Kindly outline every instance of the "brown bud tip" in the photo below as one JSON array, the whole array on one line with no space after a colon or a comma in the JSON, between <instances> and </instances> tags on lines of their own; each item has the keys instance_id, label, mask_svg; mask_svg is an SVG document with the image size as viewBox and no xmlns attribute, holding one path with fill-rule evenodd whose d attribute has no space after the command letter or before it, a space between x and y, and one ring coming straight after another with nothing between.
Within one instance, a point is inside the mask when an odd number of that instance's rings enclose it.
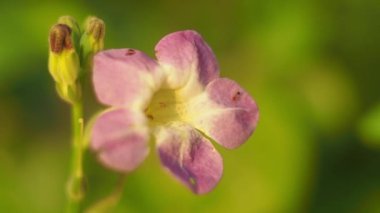
<instances>
[{"instance_id":1,"label":"brown bud tip","mask_svg":"<svg viewBox=\"0 0 380 213\"><path fill-rule=\"evenodd\" d=\"M73 46L71 36L71 28L64 24L56 24L51 28L49 37L50 47L51 51L55 53L60 53L64 49L69 49L73 48Z\"/></svg>"},{"instance_id":2,"label":"brown bud tip","mask_svg":"<svg viewBox=\"0 0 380 213\"><path fill-rule=\"evenodd\" d=\"M105 32L105 26L104 21L96 17L88 17L86 21L86 32L87 34L91 34L96 40L100 40L104 38Z\"/></svg>"}]
</instances>

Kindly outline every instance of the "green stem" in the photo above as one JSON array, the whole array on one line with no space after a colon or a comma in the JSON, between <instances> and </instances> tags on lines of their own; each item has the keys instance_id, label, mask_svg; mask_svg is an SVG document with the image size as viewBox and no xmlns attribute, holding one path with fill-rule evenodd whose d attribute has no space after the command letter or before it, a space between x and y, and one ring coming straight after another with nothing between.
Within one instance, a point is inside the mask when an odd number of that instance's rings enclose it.
<instances>
[{"instance_id":1,"label":"green stem","mask_svg":"<svg viewBox=\"0 0 380 213\"><path fill-rule=\"evenodd\" d=\"M72 142L71 163L71 167L69 180L68 185L68 192L67 199L68 197L67 210L68 213L74 213L79 212L82 199L84 195L83 186L83 170L82 166L83 156L83 111L83 106L80 101L72 104L72 135L73 137Z\"/></svg>"}]
</instances>

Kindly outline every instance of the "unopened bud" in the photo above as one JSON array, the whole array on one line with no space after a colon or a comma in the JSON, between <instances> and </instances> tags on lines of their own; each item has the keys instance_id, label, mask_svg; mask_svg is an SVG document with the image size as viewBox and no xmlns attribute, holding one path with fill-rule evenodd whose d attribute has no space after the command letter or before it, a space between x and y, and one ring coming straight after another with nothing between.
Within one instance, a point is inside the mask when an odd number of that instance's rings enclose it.
<instances>
[{"instance_id":1,"label":"unopened bud","mask_svg":"<svg viewBox=\"0 0 380 213\"><path fill-rule=\"evenodd\" d=\"M81 32L80 28L78 24L74 18L70 16L61 16L58 20L57 24L62 24L67 26L69 27L71 31L71 35L73 43L73 45L77 52L79 52L79 44L80 40Z\"/></svg>"},{"instance_id":2,"label":"unopened bud","mask_svg":"<svg viewBox=\"0 0 380 213\"><path fill-rule=\"evenodd\" d=\"M90 39L93 47L93 49L95 53L103 49L105 32L105 25L103 21L103 20L93 16L91 16L87 18L85 22L85 33Z\"/></svg>"},{"instance_id":3,"label":"unopened bud","mask_svg":"<svg viewBox=\"0 0 380 213\"><path fill-rule=\"evenodd\" d=\"M73 47L71 36L71 30L67 25L61 24L56 24L51 28L50 33L49 39L50 45L50 50L53 52L58 54L64 50L62 49L72 49Z\"/></svg>"},{"instance_id":4,"label":"unopened bud","mask_svg":"<svg viewBox=\"0 0 380 213\"><path fill-rule=\"evenodd\" d=\"M72 31L70 27L64 24L56 24L51 28L49 36L50 51L49 52L49 61L48 65L49 71L56 83L59 88L60 86L60 94L63 99L72 103L77 95L71 93L76 93L76 81L78 77L79 73L80 67L79 57L73 45Z\"/></svg>"},{"instance_id":5,"label":"unopened bud","mask_svg":"<svg viewBox=\"0 0 380 213\"><path fill-rule=\"evenodd\" d=\"M80 34L80 29L78 24L74 18L70 16L61 16L58 20L58 24L63 24L69 26L72 30L73 31L76 33Z\"/></svg>"},{"instance_id":6,"label":"unopened bud","mask_svg":"<svg viewBox=\"0 0 380 213\"><path fill-rule=\"evenodd\" d=\"M82 53L83 61L85 64L86 69L91 69L92 59L94 55L98 52L103 49L104 45L105 27L103 20L93 16L91 16L86 19L84 29L85 27L85 31L82 36L81 41L80 40Z\"/></svg>"}]
</instances>

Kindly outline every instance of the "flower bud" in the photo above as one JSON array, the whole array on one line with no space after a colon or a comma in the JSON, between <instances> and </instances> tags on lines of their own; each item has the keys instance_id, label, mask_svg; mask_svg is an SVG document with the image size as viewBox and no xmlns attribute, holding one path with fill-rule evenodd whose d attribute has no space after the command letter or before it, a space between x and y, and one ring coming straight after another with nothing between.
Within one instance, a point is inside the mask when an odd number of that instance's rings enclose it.
<instances>
[{"instance_id":1,"label":"flower bud","mask_svg":"<svg viewBox=\"0 0 380 213\"><path fill-rule=\"evenodd\" d=\"M70 16L61 16L58 20L57 24L63 24L68 26L71 30L71 36L73 41L73 45L77 52L79 52L79 44L80 40L81 32L80 28L78 24L74 18Z\"/></svg>"},{"instance_id":2,"label":"flower bud","mask_svg":"<svg viewBox=\"0 0 380 213\"><path fill-rule=\"evenodd\" d=\"M75 33L80 34L80 29L78 24L74 18L70 16L61 16L58 20L58 24L62 24L66 25L72 29Z\"/></svg>"},{"instance_id":3,"label":"flower bud","mask_svg":"<svg viewBox=\"0 0 380 213\"><path fill-rule=\"evenodd\" d=\"M56 83L58 94L65 100L69 102L73 102L80 95L77 88L76 83L79 74L80 66L79 57L73 45L72 31L70 27L64 24L56 24L51 28L49 38L49 60L48 65L49 71L53 78Z\"/></svg>"},{"instance_id":4,"label":"flower bud","mask_svg":"<svg viewBox=\"0 0 380 213\"><path fill-rule=\"evenodd\" d=\"M78 55L73 47L73 43L71 35L71 29L67 25L61 24L56 24L51 28L50 33L49 42L50 40L49 63L49 70L55 81L64 84L72 84L76 81L80 68L79 59Z\"/></svg>"},{"instance_id":5,"label":"flower bud","mask_svg":"<svg viewBox=\"0 0 380 213\"><path fill-rule=\"evenodd\" d=\"M103 49L104 45L105 27L103 20L93 16L91 16L86 19L84 29L85 27L85 31L82 36L80 41L81 47L82 59L86 69L91 69L93 55Z\"/></svg>"},{"instance_id":6,"label":"flower bud","mask_svg":"<svg viewBox=\"0 0 380 213\"><path fill-rule=\"evenodd\" d=\"M51 28L49 38L50 46L50 50L55 53L58 54L62 52L64 48L68 49L71 49L73 45L72 43L72 39L70 38L71 34L71 30L67 25L61 24L56 24Z\"/></svg>"}]
</instances>

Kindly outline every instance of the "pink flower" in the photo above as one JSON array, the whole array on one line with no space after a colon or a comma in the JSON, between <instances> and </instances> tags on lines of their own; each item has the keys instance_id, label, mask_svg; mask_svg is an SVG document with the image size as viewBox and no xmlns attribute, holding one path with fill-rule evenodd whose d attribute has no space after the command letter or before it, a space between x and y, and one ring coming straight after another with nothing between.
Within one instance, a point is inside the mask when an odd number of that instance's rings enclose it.
<instances>
[{"instance_id":1,"label":"pink flower","mask_svg":"<svg viewBox=\"0 0 380 213\"><path fill-rule=\"evenodd\" d=\"M233 81L225 78L220 78L218 65L213 52L198 33L189 30L172 33L166 36L155 46L157 60L153 60L142 52L132 49L114 49L101 52L95 56L94 61L93 81L97 97L101 103L110 106L96 120L92 130L91 143L92 149L96 151L101 162L108 167L120 172L129 172L138 167L148 155L149 149L148 143L150 135L154 136L159 156L162 164L166 168L193 191L198 194L206 193L213 189L219 181L223 172L223 160L212 144L209 138L226 148L233 149L244 143L255 129L258 119L258 109L255 102L246 91Z\"/></svg>"}]
</instances>

